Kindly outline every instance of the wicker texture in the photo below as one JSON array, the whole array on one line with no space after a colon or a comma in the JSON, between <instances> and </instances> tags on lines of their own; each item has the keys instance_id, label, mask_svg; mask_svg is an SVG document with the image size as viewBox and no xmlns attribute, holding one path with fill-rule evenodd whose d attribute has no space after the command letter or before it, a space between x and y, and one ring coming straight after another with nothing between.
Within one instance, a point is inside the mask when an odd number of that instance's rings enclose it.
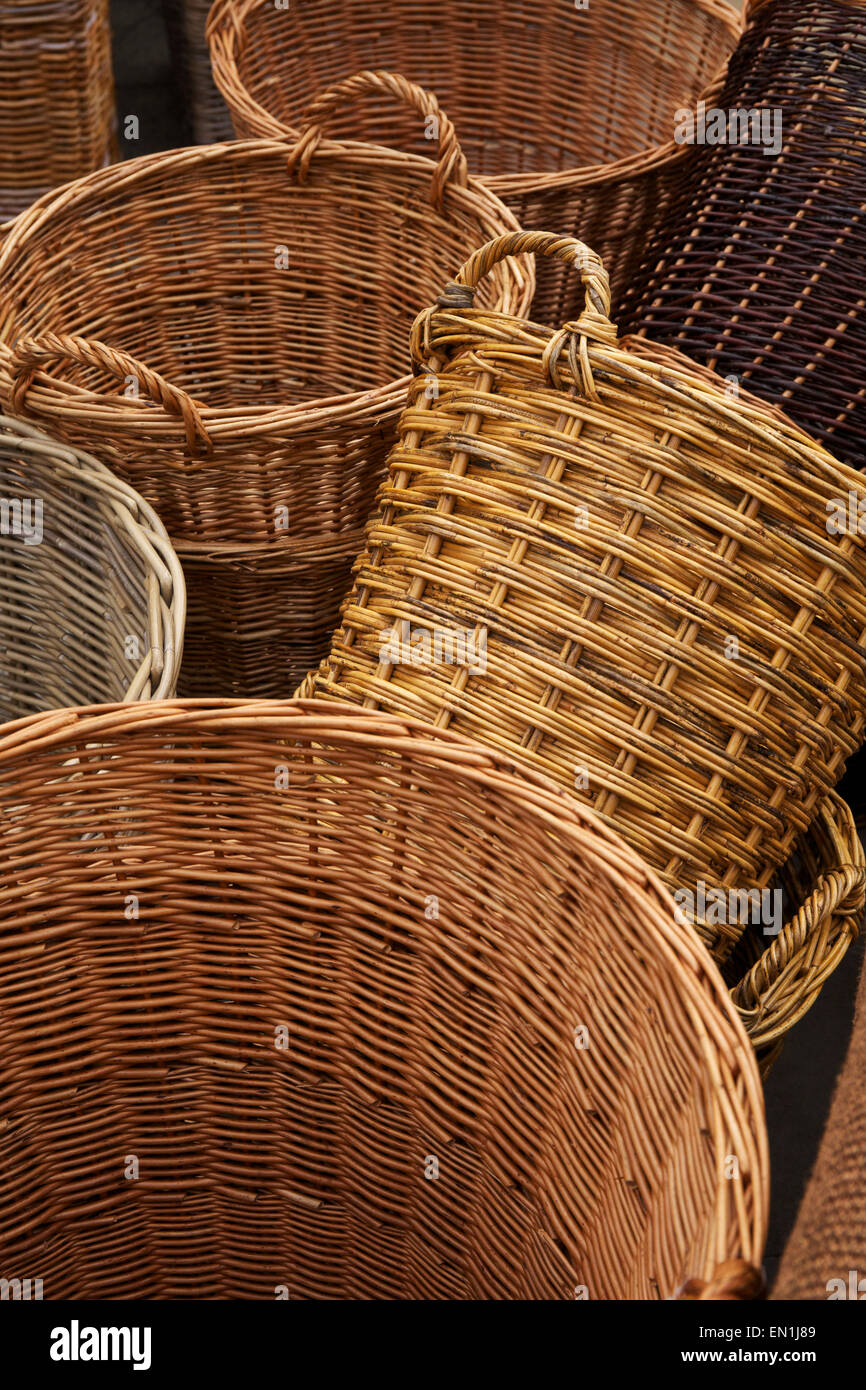
<instances>
[{"instance_id":1,"label":"wicker texture","mask_svg":"<svg viewBox=\"0 0 866 1390\"><path fill-rule=\"evenodd\" d=\"M0 703L0 720L10 720L50 708L101 701L163 699L174 695L183 648L185 597L183 574L161 522L146 503L93 458L61 445L33 428L0 416Z\"/></svg>"},{"instance_id":2,"label":"wicker texture","mask_svg":"<svg viewBox=\"0 0 866 1390\"><path fill-rule=\"evenodd\" d=\"M0 5L0 222L14 216L47 190L110 162L116 155L116 124L108 0L4 0Z\"/></svg>"},{"instance_id":3,"label":"wicker texture","mask_svg":"<svg viewBox=\"0 0 866 1390\"><path fill-rule=\"evenodd\" d=\"M278 10L271 0L217 0L207 24L216 83L227 100L238 134L277 136L296 131L318 89L364 67L383 67L400 72L436 93L458 127L471 170L513 209L521 226L572 229L603 254L616 287L625 287L643 249L645 228L651 224L666 186L659 173L684 153L673 141L675 111L692 102L724 65L739 32L740 19L723 0L594 0L581 11L572 0L545 0L544 4L510 0L493 5L486 0L400 0L374 12L368 0L306 0ZM398 120L392 107L379 102L360 113L348 108L338 114L335 131L349 139L423 150L418 125ZM541 322L556 322L577 312L573 281L551 261L540 268L534 314Z\"/></svg>"},{"instance_id":4,"label":"wicker texture","mask_svg":"<svg viewBox=\"0 0 866 1390\"><path fill-rule=\"evenodd\" d=\"M621 326L681 347L688 355L742 381L757 395L782 404L789 416L852 466L866 465L866 312L861 291L866 248L866 6L846 0L760 0L747 10L747 27L716 100L719 109L781 112L781 153L767 155L759 144L695 144L667 175L672 185L648 242L643 266L626 293L618 316Z\"/></svg>"},{"instance_id":5,"label":"wicker texture","mask_svg":"<svg viewBox=\"0 0 866 1390\"><path fill-rule=\"evenodd\" d=\"M147 156L76 182L17 222L0 249L0 394L13 414L37 417L65 438L98 452L154 504L186 563L191 615L182 685L184 694L287 694L327 646L408 386L408 336L414 316L476 245L516 224L511 213L468 175L452 126L431 96L388 74L360 74L320 100L316 121L293 148L274 141L242 142ZM368 100L377 95L408 102L420 125L429 117L440 124L439 160L324 140L322 124L342 102ZM523 313L534 291L531 271L512 262L490 284L490 302Z\"/></svg>"},{"instance_id":6,"label":"wicker texture","mask_svg":"<svg viewBox=\"0 0 866 1390\"><path fill-rule=\"evenodd\" d=\"M827 534L827 499L866 494L860 474L843 466L758 402L726 398L723 385L672 352L638 340L616 342L604 272L595 254L571 239L533 232L500 238L475 254L436 307L419 316L412 338L417 377L329 659L304 684L302 693L380 705L509 749L586 798L676 890L767 888L821 808L862 734L866 704L866 552L862 536ZM473 290L501 255L523 249L561 257L585 283L586 307L580 319L556 332L472 306ZM708 920L699 927L720 962L728 959L742 932L742 922ZM466 650L446 645L448 633L469 634ZM476 663L486 632L486 670Z\"/></svg>"},{"instance_id":7,"label":"wicker texture","mask_svg":"<svg viewBox=\"0 0 866 1390\"><path fill-rule=\"evenodd\" d=\"M784 1251L772 1295L773 1300L863 1299L863 1278L866 1271L866 1086L866 969L861 967L854 1022L848 1053L837 1082L815 1166L803 1196L797 1220Z\"/></svg>"},{"instance_id":8,"label":"wicker texture","mask_svg":"<svg viewBox=\"0 0 866 1390\"><path fill-rule=\"evenodd\" d=\"M173 63L182 99L188 116L193 137L197 143L206 144L232 139L234 134L230 113L213 80L208 45L204 34L211 0L163 0L162 6L168 32Z\"/></svg>"},{"instance_id":9,"label":"wicker texture","mask_svg":"<svg viewBox=\"0 0 866 1390\"><path fill-rule=\"evenodd\" d=\"M293 1298L568 1298L672 1297L686 1279L708 1280L731 1257L759 1264L767 1219L767 1147L756 1062L707 952L675 923L670 899L632 850L549 782L457 737L385 715L313 703L183 703L66 712L19 722L0 737L0 794L7 831L0 845L0 1115L5 1150L0 1229L5 1268L40 1269L46 1298L273 1298L279 1285ZM754 1291L754 1275L735 1267L742 1296ZM138 898L137 920L123 910L130 894ZM123 1179L131 1156L139 1160L138 1177Z\"/></svg>"}]
</instances>

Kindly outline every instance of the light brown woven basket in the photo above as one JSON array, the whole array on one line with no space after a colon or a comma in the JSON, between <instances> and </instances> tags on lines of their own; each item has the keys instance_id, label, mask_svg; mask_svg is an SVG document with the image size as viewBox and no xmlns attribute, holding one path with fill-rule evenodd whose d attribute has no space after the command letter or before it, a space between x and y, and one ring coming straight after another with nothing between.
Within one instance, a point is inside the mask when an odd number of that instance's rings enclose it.
<instances>
[{"instance_id":1,"label":"light brown woven basket","mask_svg":"<svg viewBox=\"0 0 866 1390\"><path fill-rule=\"evenodd\" d=\"M93 458L61 444L33 428L0 415L0 722L50 708L98 701L163 699L174 695L183 648L186 595L182 571L159 518L141 498Z\"/></svg>"},{"instance_id":2,"label":"light brown woven basket","mask_svg":"<svg viewBox=\"0 0 866 1390\"><path fill-rule=\"evenodd\" d=\"M211 0L162 0L162 7L168 32L172 58L181 97L190 122L193 138L199 143L206 144L233 138L234 132L228 107L213 81L209 52L205 30Z\"/></svg>"},{"instance_id":3,"label":"light brown woven basket","mask_svg":"<svg viewBox=\"0 0 866 1390\"><path fill-rule=\"evenodd\" d=\"M691 104L721 71L740 34L741 18L722 0L594 0L582 9L569 0L527 5L520 0L442 0L433 7L424 0L401 0L374 11L368 0L309 0L278 9L271 0L216 0L207 23L215 80L225 97L239 134L275 137L298 131L319 89L361 68L389 68L435 92L457 126L470 167L514 211L521 226L569 228L603 255L617 293L626 288L669 185L659 175L685 155L685 147L674 143L676 111ZM336 113L334 130L346 139L423 149L423 132L382 103ZM535 314L542 322L557 322L578 312L574 281L553 261L540 266Z\"/></svg>"},{"instance_id":4,"label":"light brown woven basket","mask_svg":"<svg viewBox=\"0 0 866 1390\"><path fill-rule=\"evenodd\" d=\"M677 926L669 897L633 851L550 782L456 736L381 714L312 703L188 702L64 712L19 722L0 736L0 1048L0 1124L5 1124L0 1230L5 1272L40 1270L46 1298L118 1298L667 1298L688 1279L687 1297L747 1296L759 1282L737 1259L759 1264L767 1218L767 1144L756 1062L715 967L696 937Z\"/></svg>"},{"instance_id":5,"label":"light brown woven basket","mask_svg":"<svg viewBox=\"0 0 866 1390\"><path fill-rule=\"evenodd\" d=\"M839 464L792 425L673 352L639 341L616 342L604 272L595 254L574 240L539 232L505 236L479 251L413 332L416 380L330 657L301 687L306 695L352 700L427 720L513 752L588 800L662 875L721 963L727 960L758 908L731 895L770 886L801 835L826 811L828 794L861 738L866 710L866 551L860 534L829 535L827 505L833 498L866 497L862 475ZM587 305L580 319L556 331L473 306L475 288L501 255L521 249L556 255L584 280ZM862 855L842 870L847 894L862 891ZM846 809L832 810L846 846L855 834ZM830 848L819 857L824 875L838 869ZM818 899L830 913L839 904L818 885ZM726 894L705 910L709 889Z\"/></svg>"},{"instance_id":6,"label":"light brown woven basket","mask_svg":"<svg viewBox=\"0 0 866 1390\"><path fill-rule=\"evenodd\" d=\"M104 165L116 157L116 124L108 0L51 0L0 0L0 222L14 216L47 190Z\"/></svg>"},{"instance_id":7,"label":"light brown woven basket","mask_svg":"<svg viewBox=\"0 0 866 1390\"><path fill-rule=\"evenodd\" d=\"M365 73L348 80L318 103L319 118L349 99L407 101L419 125L434 122L440 134L438 163L401 152L323 140L322 124L311 125L296 146L262 140L194 148L139 158L72 184L16 222L0 249L0 395L13 414L37 417L66 439L97 451L156 506L187 569L190 606L182 691L203 694L286 694L325 652L409 384L408 336L415 315L478 242L516 226L512 214L468 175L452 126L432 96L389 74ZM532 271L511 262L499 267L489 287L489 302L517 315L525 311L533 293Z\"/></svg>"}]
</instances>

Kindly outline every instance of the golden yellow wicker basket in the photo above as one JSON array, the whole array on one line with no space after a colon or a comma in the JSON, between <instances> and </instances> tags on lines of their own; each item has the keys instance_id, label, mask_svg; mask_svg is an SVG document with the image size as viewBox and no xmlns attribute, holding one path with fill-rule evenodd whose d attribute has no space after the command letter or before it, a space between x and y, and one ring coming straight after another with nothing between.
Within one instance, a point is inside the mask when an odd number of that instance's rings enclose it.
<instances>
[{"instance_id":1,"label":"golden yellow wicker basket","mask_svg":"<svg viewBox=\"0 0 866 1390\"><path fill-rule=\"evenodd\" d=\"M471 257L458 279L416 323L412 345L417 375L330 656L302 686L302 694L353 701L430 721L514 753L584 799L657 869L722 965L729 963L747 930L771 951L743 989L754 1036L766 1041L789 1024L815 981L814 910L835 941L847 944L863 904L863 857L846 807L828 796L862 735L866 706L866 549L857 529L834 532L838 499L866 499L863 475L841 465L789 423L675 353L638 340L617 342L603 269L595 254L571 238L530 232L499 238ZM587 308L558 331L473 305L476 287L501 256L526 249L557 256L584 280ZM834 827L805 858L816 870L810 896L800 872L786 910L777 876L811 830L828 819ZM813 906L787 934L782 926L808 896ZM772 982L770 1017L759 1001Z\"/></svg>"}]
</instances>

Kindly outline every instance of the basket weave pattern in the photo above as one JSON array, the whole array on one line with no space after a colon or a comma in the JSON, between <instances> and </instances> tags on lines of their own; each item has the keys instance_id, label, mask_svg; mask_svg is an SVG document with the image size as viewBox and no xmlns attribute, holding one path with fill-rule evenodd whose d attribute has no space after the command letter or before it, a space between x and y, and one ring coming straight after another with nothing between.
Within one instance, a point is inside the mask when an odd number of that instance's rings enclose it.
<instances>
[{"instance_id":1,"label":"basket weave pattern","mask_svg":"<svg viewBox=\"0 0 866 1390\"><path fill-rule=\"evenodd\" d=\"M97 701L164 699L174 695L183 647L185 596L183 575L162 524L149 506L96 460L60 444L28 426L0 416L0 500L5 518L0 543L0 720L13 720L40 710Z\"/></svg>"},{"instance_id":2,"label":"basket weave pattern","mask_svg":"<svg viewBox=\"0 0 866 1390\"><path fill-rule=\"evenodd\" d=\"M326 649L408 386L408 334L415 314L477 243L516 225L510 213L468 175L452 126L433 98L390 74L361 74L323 96L297 145L260 140L147 156L78 181L11 229L0 251L0 394L13 414L36 417L66 440L98 451L157 508L178 548L192 550L185 692L262 694L289 690ZM438 163L395 151L341 144L323 138L333 109L383 95L408 102L419 125L435 119L440 133ZM533 292L532 273L511 263L490 284L490 301L511 312L524 313Z\"/></svg>"},{"instance_id":3,"label":"basket weave pattern","mask_svg":"<svg viewBox=\"0 0 866 1390\"><path fill-rule=\"evenodd\" d=\"M861 478L758 403L734 399L684 359L640 341L615 342L605 275L596 256L569 238L527 232L491 243L471 259L445 297L416 322L413 351L418 373L330 658L303 684L304 693L381 705L513 751L592 804L676 890L705 884L740 889L768 886L814 818L861 738L866 710L866 593L863 537L826 531L828 498L866 495ZM520 247L580 262L587 303L582 317L556 332L472 306L472 291L500 255ZM424 657L423 633L486 633L486 670L444 648L441 660ZM740 937L739 926L705 923L702 934L721 961Z\"/></svg>"},{"instance_id":4,"label":"basket weave pattern","mask_svg":"<svg viewBox=\"0 0 866 1390\"><path fill-rule=\"evenodd\" d=\"M836 457L862 468L866 462L866 314L859 289L866 260L866 222L863 211L866 170L866 11L862 4L839 0L755 0L747 11L748 25L715 102L718 108L781 114L781 153L766 155L760 144L697 144L665 174L670 185L647 243L644 264L625 293L618 317L622 326L679 347L691 357L741 379L755 394L782 405L791 418L829 447Z\"/></svg>"},{"instance_id":5,"label":"basket weave pattern","mask_svg":"<svg viewBox=\"0 0 866 1390\"><path fill-rule=\"evenodd\" d=\"M400 0L372 18L368 0L308 0L278 11L269 0L216 0L208 24L215 79L229 106L238 135L282 136L297 131L317 90L363 68L391 68L436 93L456 124L471 169L514 211L521 226L572 229L602 253L616 287L626 287L665 188L658 173L683 153L673 142L675 111L691 103L720 70L736 42L740 17L722 0L624 0L577 9L572 0L526 5L520 0L446 0L432 8L421 0ZM382 102L338 115L333 130L343 138L423 151L419 129ZM541 266L534 314L541 322L557 322L578 312L574 283L554 261Z\"/></svg>"},{"instance_id":6,"label":"basket weave pattern","mask_svg":"<svg viewBox=\"0 0 866 1390\"><path fill-rule=\"evenodd\" d=\"M0 221L14 217L45 191L104 165L116 156L116 126L108 0L4 0L0 5Z\"/></svg>"},{"instance_id":7,"label":"basket weave pattern","mask_svg":"<svg viewBox=\"0 0 866 1390\"><path fill-rule=\"evenodd\" d=\"M717 973L695 937L676 926L670 899L635 854L575 802L494 752L387 715L306 703L188 703L91 710L30 720L0 741L0 803L10 828L0 844L0 1123L5 1123L0 1238L7 1261L44 1272L46 1298L271 1298L281 1284L292 1298L575 1298L665 1298L735 1255L759 1264L766 1224L767 1152L756 1062ZM136 1181L123 1181L127 1154L139 1161ZM128 894L138 899L138 919L124 920ZM735 1154L740 1176L724 1175Z\"/></svg>"}]
</instances>

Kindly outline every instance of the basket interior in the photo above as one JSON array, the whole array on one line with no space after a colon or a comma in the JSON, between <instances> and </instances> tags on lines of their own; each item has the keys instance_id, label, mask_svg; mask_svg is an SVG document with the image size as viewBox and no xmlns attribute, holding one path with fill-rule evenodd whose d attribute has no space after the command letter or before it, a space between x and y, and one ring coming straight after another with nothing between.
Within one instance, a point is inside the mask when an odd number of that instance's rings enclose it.
<instances>
[{"instance_id":1,"label":"basket interior","mask_svg":"<svg viewBox=\"0 0 866 1390\"><path fill-rule=\"evenodd\" d=\"M573 0L509 0L493 5L486 0L447 0L434 6L414 0L381 9L372 23L367 0L344 0L336 5L313 0L281 10L263 0L246 14L236 59L241 83L258 103L287 126L297 129L306 106L328 85L361 70L383 68L396 71L434 92L453 121L473 173L491 175L554 171L614 161L673 138L673 113L697 94L728 56L731 32L721 19L692 0L626 0L578 9ZM344 138L423 149L417 114L403 114L392 100L347 102L328 129Z\"/></svg>"},{"instance_id":2,"label":"basket interior","mask_svg":"<svg viewBox=\"0 0 866 1390\"><path fill-rule=\"evenodd\" d=\"M5 279L11 337L52 330L101 340L130 354L208 406L241 408L285 405L387 386L409 372L408 335L417 312L433 300L469 253L503 227L475 195L448 196L444 213L435 212L430 200L432 163L315 159L305 187L290 181L284 153L274 144L253 154L227 147L218 159L197 157L167 171L161 158L139 165L132 191L127 174L113 178L53 211L18 251ZM125 382L79 366L62 366L63 379L119 396L126 389ZM484 296L497 295L503 280L499 275L484 286Z\"/></svg>"},{"instance_id":3,"label":"basket interior","mask_svg":"<svg viewBox=\"0 0 866 1390\"><path fill-rule=\"evenodd\" d=\"M12 720L41 710L102 701L122 700L148 650L147 579L143 557L128 541L106 502L66 475L35 462L32 454L3 439L0 450L0 720Z\"/></svg>"},{"instance_id":4,"label":"basket interior","mask_svg":"<svg viewBox=\"0 0 866 1390\"><path fill-rule=\"evenodd\" d=\"M395 731L301 732L275 740L263 721L215 726L141 705L130 713L128 731L77 739L0 763L0 802L9 825L0 847L0 1009L6 1067L0 1081L5 1154L0 1233L8 1268L39 1269L47 1298L183 1297L290 1298L499 1298L667 1297L687 1273L703 1270L732 1237L720 1213L734 1185L718 1179L720 1132L708 1112L712 1087L685 971L647 922L668 910L621 847L592 831L566 841L505 777L493 784L424 747L386 751ZM39 953L15 951L22 923L43 938Z\"/></svg>"}]
</instances>

